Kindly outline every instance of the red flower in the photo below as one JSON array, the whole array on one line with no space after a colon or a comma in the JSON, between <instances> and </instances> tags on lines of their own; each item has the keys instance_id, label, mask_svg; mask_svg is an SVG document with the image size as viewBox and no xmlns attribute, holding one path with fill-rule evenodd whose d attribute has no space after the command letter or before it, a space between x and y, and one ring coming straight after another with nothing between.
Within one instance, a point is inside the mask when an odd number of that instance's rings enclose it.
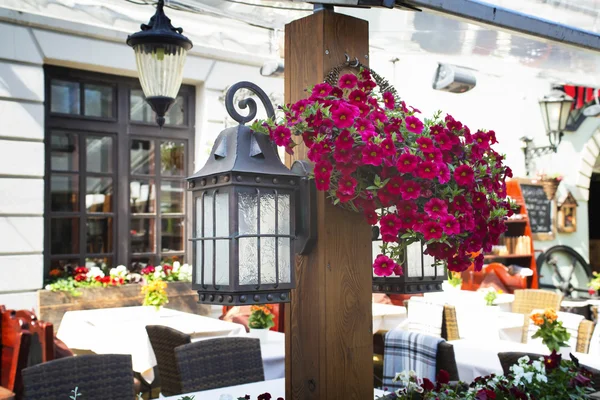
<instances>
[{"instance_id":1,"label":"red flower","mask_svg":"<svg viewBox=\"0 0 600 400\"><path fill-rule=\"evenodd\" d=\"M562 356L555 351L557 350L553 350L551 354L548 356L544 356L544 364L546 368L546 371L550 371L560 366L561 360L562 360Z\"/></svg>"},{"instance_id":2,"label":"red flower","mask_svg":"<svg viewBox=\"0 0 600 400\"><path fill-rule=\"evenodd\" d=\"M365 217L367 221L370 225L374 225L377 224L378 220L378 216L375 210L365 210L364 213Z\"/></svg>"},{"instance_id":3,"label":"red flower","mask_svg":"<svg viewBox=\"0 0 600 400\"><path fill-rule=\"evenodd\" d=\"M436 136L435 135L435 140L439 148L443 150L451 150L453 146L453 144L448 136L444 133L441 133Z\"/></svg>"},{"instance_id":4,"label":"red flower","mask_svg":"<svg viewBox=\"0 0 600 400\"><path fill-rule=\"evenodd\" d=\"M413 202L406 201L402 200L397 203L396 206L398 213L415 213L417 210L417 205Z\"/></svg>"},{"instance_id":5,"label":"red flower","mask_svg":"<svg viewBox=\"0 0 600 400\"><path fill-rule=\"evenodd\" d=\"M416 142L419 146L420 150L425 153L429 153L434 151L435 147L433 142L430 138L424 137L419 137L416 141Z\"/></svg>"},{"instance_id":6,"label":"red flower","mask_svg":"<svg viewBox=\"0 0 600 400\"><path fill-rule=\"evenodd\" d=\"M343 130L339 135L335 141L335 147L338 148L351 149L354 143L354 139L348 130Z\"/></svg>"},{"instance_id":7,"label":"red flower","mask_svg":"<svg viewBox=\"0 0 600 400\"><path fill-rule=\"evenodd\" d=\"M366 81L362 81L358 82L358 87L368 93L369 92L371 92L377 85L374 81L370 80L364 80Z\"/></svg>"},{"instance_id":8,"label":"red flower","mask_svg":"<svg viewBox=\"0 0 600 400\"><path fill-rule=\"evenodd\" d=\"M588 289L588 292L590 296L592 296L596 294L596 290L592 288Z\"/></svg>"},{"instance_id":9,"label":"red flower","mask_svg":"<svg viewBox=\"0 0 600 400\"><path fill-rule=\"evenodd\" d=\"M450 181L451 175L450 176L450 171L446 164L438 164L438 174L437 178L439 183L441 184L445 184Z\"/></svg>"},{"instance_id":10,"label":"red flower","mask_svg":"<svg viewBox=\"0 0 600 400\"><path fill-rule=\"evenodd\" d=\"M262 394L258 396L258 400L270 400L272 397L270 393L265 393L263 394Z\"/></svg>"},{"instance_id":11,"label":"red flower","mask_svg":"<svg viewBox=\"0 0 600 400\"><path fill-rule=\"evenodd\" d=\"M482 389L476 393L476 400L492 400L496 399L496 395L494 391L487 389Z\"/></svg>"},{"instance_id":12,"label":"red flower","mask_svg":"<svg viewBox=\"0 0 600 400\"><path fill-rule=\"evenodd\" d=\"M373 124L367 119L363 118L361 118L356 121L355 126L356 130L360 132L368 131L372 131L374 128Z\"/></svg>"},{"instance_id":13,"label":"red flower","mask_svg":"<svg viewBox=\"0 0 600 400\"><path fill-rule=\"evenodd\" d=\"M419 184L412 180L408 180L403 183L401 188L401 192L403 200L414 200L420 197L421 188Z\"/></svg>"},{"instance_id":14,"label":"red flower","mask_svg":"<svg viewBox=\"0 0 600 400\"><path fill-rule=\"evenodd\" d=\"M455 256L447 260L447 266L448 270L455 272L461 272L469 268L469 267L471 263L468 257L460 256Z\"/></svg>"},{"instance_id":15,"label":"red flower","mask_svg":"<svg viewBox=\"0 0 600 400\"><path fill-rule=\"evenodd\" d=\"M338 84L339 87L343 89L352 89L356 87L358 81L357 77L353 74L345 74L340 77Z\"/></svg>"},{"instance_id":16,"label":"red flower","mask_svg":"<svg viewBox=\"0 0 600 400\"><path fill-rule=\"evenodd\" d=\"M372 121L376 123L376 125L381 124L379 123L384 124L388 122L388 119L384 112L374 111L369 116L371 120Z\"/></svg>"},{"instance_id":17,"label":"red flower","mask_svg":"<svg viewBox=\"0 0 600 400\"><path fill-rule=\"evenodd\" d=\"M474 208L477 209L481 210L487 206L487 199L484 193L480 192L474 192L472 195L472 203Z\"/></svg>"},{"instance_id":18,"label":"red flower","mask_svg":"<svg viewBox=\"0 0 600 400\"><path fill-rule=\"evenodd\" d=\"M423 130L424 125L423 124L419 119L413 116L409 116L405 118L405 123L406 129L410 132L418 134L420 134Z\"/></svg>"},{"instance_id":19,"label":"red flower","mask_svg":"<svg viewBox=\"0 0 600 400\"><path fill-rule=\"evenodd\" d=\"M155 270L154 266L148 266L143 269L142 268L141 274L145 275L152 274L156 271Z\"/></svg>"},{"instance_id":20,"label":"red flower","mask_svg":"<svg viewBox=\"0 0 600 400\"><path fill-rule=\"evenodd\" d=\"M382 164L382 153L381 148L377 145L373 143L367 143L364 149L362 156L362 163L371 165L378 166Z\"/></svg>"},{"instance_id":21,"label":"red flower","mask_svg":"<svg viewBox=\"0 0 600 400\"><path fill-rule=\"evenodd\" d=\"M87 274L89 272L88 268L87 268L83 266L79 266L81 267L76 267L74 271L75 274Z\"/></svg>"},{"instance_id":22,"label":"red flower","mask_svg":"<svg viewBox=\"0 0 600 400\"><path fill-rule=\"evenodd\" d=\"M353 194L347 194L343 193L338 190L335 195L339 199L341 203L346 203L354 199L355 195Z\"/></svg>"},{"instance_id":23,"label":"red flower","mask_svg":"<svg viewBox=\"0 0 600 400\"><path fill-rule=\"evenodd\" d=\"M397 196L401 194L401 187L404 181L402 178L398 177L392 177L385 186L387 190L391 195Z\"/></svg>"},{"instance_id":24,"label":"red flower","mask_svg":"<svg viewBox=\"0 0 600 400\"><path fill-rule=\"evenodd\" d=\"M286 146L291 140L291 133L290 129L284 126L280 125L278 126L277 126L273 133L273 137L272 138L275 143L279 146Z\"/></svg>"},{"instance_id":25,"label":"red flower","mask_svg":"<svg viewBox=\"0 0 600 400\"><path fill-rule=\"evenodd\" d=\"M342 176L339 181L338 184L338 192L339 192L346 195L354 195L357 184L357 180L350 176Z\"/></svg>"},{"instance_id":26,"label":"red flower","mask_svg":"<svg viewBox=\"0 0 600 400\"><path fill-rule=\"evenodd\" d=\"M361 90L356 89L352 91L349 95L349 101L353 103L365 103L367 99L367 95Z\"/></svg>"},{"instance_id":27,"label":"red flower","mask_svg":"<svg viewBox=\"0 0 600 400\"><path fill-rule=\"evenodd\" d=\"M450 215L446 215L441 219L441 223L443 227L444 233L449 236L452 235L456 235L461 233L460 224L459 222L454 216Z\"/></svg>"},{"instance_id":28,"label":"red flower","mask_svg":"<svg viewBox=\"0 0 600 400\"><path fill-rule=\"evenodd\" d=\"M447 217L447 204L442 200L437 198L433 198L427 202L424 206L424 210L430 217L434 218Z\"/></svg>"},{"instance_id":29,"label":"red flower","mask_svg":"<svg viewBox=\"0 0 600 400\"><path fill-rule=\"evenodd\" d=\"M380 146L382 150L382 154L386 157L391 157L396 155L396 148L394 143L391 138L386 138L381 142Z\"/></svg>"},{"instance_id":30,"label":"red flower","mask_svg":"<svg viewBox=\"0 0 600 400\"><path fill-rule=\"evenodd\" d=\"M172 266L168 265L164 265L163 268L163 272L168 276L172 272L173 268Z\"/></svg>"},{"instance_id":31,"label":"red flower","mask_svg":"<svg viewBox=\"0 0 600 400\"><path fill-rule=\"evenodd\" d=\"M110 276L106 276L102 278L101 278L100 282L105 285L109 284L111 280Z\"/></svg>"},{"instance_id":32,"label":"red flower","mask_svg":"<svg viewBox=\"0 0 600 400\"><path fill-rule=\"evenodd\" d=\"M330 184L330 174L316 173L315 174L315 183L317 190L324 191L325 191L329 190Z\"/></svg>"},{"instance_id":33,"label":"red flower","mask_svg":"<svg viewBox=\"0 0 600 400\"><path fill-rule=\"evenodd\" d=\"M461 186L470 187L473 183L474 177L474 173L472 168L468 165L464 164L455 169L454 173L454 177L458 185Z\"/></svg>"},{"instance_id":34,"label":"red flower","mask_svg":"<svg viewBox=\"0 0 600 400\"><path fill-rule=\"evenodd\" d=\"M392 93L388 91L383 93L383 98L384 104L387 109L394 109L395 107L395 99Z\"/></svg>"},{"instance_id":35,"label":"red flower","mask_svg":"<svg viewBox=\"0 0 600 400\"><path fill-rule=\"evenodd\" d=\"M75 275L74 279L76 280L74 281L80 282L85 281L87 278L86 274L80 273L76 275Z\"/></svg>"},{"instance_id":36,"label":"red flower","mask_svg":"<svg viewBox=\"0 0 600 400\"><path fill-rule=\"evenodd\" d=\"M437 383L442 384L448 384L450 381L450 376L448 372L442 369L440 369L437 375Z\"/></svg>"},{"instance_id":37,"label":"red flower","mask_svg":"<svg viewBox=\"0 0 600 400\"><path fill-rule=\"evenodd\" d=\"M432 391L435 387L435 385L427 378L423 378L423 382L421 386L424 390L426 392L428 392Z\"/></svg>"},{"instance_id":38,"label":"red flower","mask_svg":"<svg viewBox=\"0 0 600 400\"><path fill-rule=\"evenodd\" d=\"M409 153L403 153L399 158L396 166L399 172L404 173L410 173L414 171L418 165L419 157L416 156Z\"/></svg>"},{"instance_id":39,"label":"red flower","mask_svg":"<svg viewBox=\"0 0 600 400\"><path fill-rule=\"evenodd\" d=\"M332 117L333 121L337 127L341 129L350 127L354 124L354 120L359 114L357 107L352 107L348 105L342 104L336 110L332 112Z\"/></svg>"},{"instance_id":40,"label":"red flower","mask_svg":"<svg viewBox=\"0 0 600 400\"><path fill-rule=\"evenodd\" d=\"M430 134L434 136L441 134L443 131L444 133L444 127L440 125L435 125L431 127L430 128Z\"/></svg>"},{"instance_id":41,"label":"red flower","mask_svg":"<svg viewBox=\"0 0 600 400\"><path fill-rule=\"evenodd\" d=\"M474 260L474 268L475 272L480 272L482 269L484 262L484 256L483 254L479 254Z\"/></svg>"},{"instance_id":42,"label":"red flower","mask_svg":"<svg viewBox=\"0 0 600 400\"><path fill-rule=\"evenodd\" d=\"M353 154L351 150L343 147L340 147L336 146L334 153L334 159L337 165L337 163L343 164L351 162Z\"/></svg>"},{"instance_id":43,"label":"red flower","mask_svg":"<svg viewBox=\"0 0 600 400\"><path fill-rule=\"evenodd\" d=\"M373 267L375 275L380 276L390 276L392 275L397 264L387 256L381 254L377 256L374 262Z\"/></svg>"},{"instance_id":44,"label":"red flower","mask_svg":"<svg viewBox=\"0 0 600 400\"><path fill-rule=\"evenodd\" d=\"M312 93L312 97L316 98L320 98L328 96L332 91L332 86L327 83L321 83L314 86Z\"/></svg>"},{"instance_id":45,"label":"red flower","mask_svg":"<svg viewBox=\"0 0 600 400\"><path fill-rule=\"evenodd\" d=\"M437 176L438 168L436 164L430 161L424 161L419 164L417 168L416 174L421 178L430 180L435 178Z\"/></svg>"},{"instance_id":46,"label":"red flower","mask_svg":"<svg viewBox=\"0 0 600 400\"><path fill-rule=\"evenodd\" d=\"M426 241L432 240L436 240L441 239L443 232L442 226L438 223L433 221L429 221L424 224L421 228L421 232L423 235Z\"/></svg>"}]
</instances>

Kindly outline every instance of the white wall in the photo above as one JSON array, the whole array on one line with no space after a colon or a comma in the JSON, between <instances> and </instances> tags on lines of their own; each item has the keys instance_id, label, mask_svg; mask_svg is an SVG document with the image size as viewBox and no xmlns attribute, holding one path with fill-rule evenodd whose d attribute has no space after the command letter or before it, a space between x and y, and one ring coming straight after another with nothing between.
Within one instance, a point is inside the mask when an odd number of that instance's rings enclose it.
<instances>
[{"instance_id":1,"label":"white wall","mask_svg":"<svg viewBox=\"0 0 600 400\"><path fill-rule=\"evenodd\" d=\"M44 94L43 58L38 50L30 29L7 24L0 23L0 118L3 122L0 131L0 303L8 306L29 309L37 306L37 299L33 290L42 286L43 276L43 253L44 165L44 110L43 106Z\"/></svg>"}]
</instances>

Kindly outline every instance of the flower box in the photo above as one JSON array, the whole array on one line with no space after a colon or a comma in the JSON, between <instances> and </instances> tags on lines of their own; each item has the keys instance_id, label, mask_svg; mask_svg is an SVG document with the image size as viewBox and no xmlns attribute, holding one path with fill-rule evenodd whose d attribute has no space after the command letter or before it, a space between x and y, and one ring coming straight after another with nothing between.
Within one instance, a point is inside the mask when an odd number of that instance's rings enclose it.
<instances>
[{"instance_id":1,"label":"flower box","mask_svg":"<svg viewBox=\"0 0 600 400\"><path fill-rule=\"evenodd\" d=\"M53 291L43 289L38 291L38 302L39 306L38 315L41 320L53 323L56 331L57 331L63 316L67 311L136 306L142 305L144 299L140 284L128 284L120 286L89 288L79 288L80 296L73 296L69 292ZM190 282L168 282L167 293L169 301L168 308L200 315L210 315L210 306L198 304L198 294L192 290Z\"/></svg>"}]
</instances>

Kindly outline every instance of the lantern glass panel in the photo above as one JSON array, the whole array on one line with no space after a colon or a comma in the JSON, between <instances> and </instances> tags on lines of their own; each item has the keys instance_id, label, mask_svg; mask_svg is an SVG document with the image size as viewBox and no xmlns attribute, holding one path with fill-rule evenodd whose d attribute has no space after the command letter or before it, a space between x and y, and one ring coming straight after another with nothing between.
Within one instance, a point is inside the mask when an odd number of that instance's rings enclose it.
<instances>
[{"instance_id":1,"label":"lantern glass panel","mask_svg":"<svg viewBox=\"0 0 600 400\"><path fill-rule=\"evenodd\" d=\"M436 275L436 268L438 268L434 265L435 259L435 258L429 255L425 254L423 254L424 277L435 277ZM421 245L421 249L423 249L422 247Z\"/></svg>"},{"instance_id":2,"label":"lantern glass panel","mask_svg":"<svg viewBox=\"0 0 600 400\"><path fill-rule=\"evenodd\" d=\"M566 100L562 102L561 103L561 108L560 123L558 129L561 132L565 130L568 121L568 117L571 109L572 103L572 102Z\"/></svg>"},{"instance_id":3,"label":"lantern glass panel","mask_svg":"<svg viewBox=\"0 0 600 400\"><path fill-rule=\"evenodd\" d=\"M248 238L239 238L239 284L243 285L258 284L258 242L257 238L252 237ZM258 232L258 214L258 197L257 193L241 192L238 195L239 235L256 235Z\"/></svg>"},{"instance_id":4,"label":"lantern glass panel","mask_svg":"<svg viewBox=\"0 0 600 400\"><path fill-rule=\"evenodd\" d=\"M150 97L163 96L175 99L181 85L185 61L187 51L182 47L170 44L137 44L134 48L138 70L140 74L140 82L143 90L146 97Z\"/></svg>"},{"instance_id":5,"label":"lantern glass panel","mask_svg":"<svg viewBox=\"0 0 600 400\"><path fill-rule=\"evenodd\" d=\"M404 272L408 278L423 277L422 262L422 247L420 242L414 242L407 246L406 249L405 268Z\"/></svg>"},{"instance_id":6,"label":"lantern glass panel","mask_svg":"<svg viewBox=\"0 0 600 400\"><path fill-rule=\"evenodd\" d=\"M229 203L228 193L224 193L217 191L213 191L204 196L203 218L204 220L204 237L229 237L229 211L228 207ZM229 239L204 240L204 285L213 285L213 267L216 274L215 285L229 285Z\"/></svg>"},{"instance_id":7,"label":"lantern glass panel","mask_svg":"<svg viewBox=\"0 0 600 400\"><path fill-rule=\"evenodd\" d=\"M559 124L561 113L561 102L553 101L541 101L540 104L543 118L546 130L546 132L556 131L559 130Z\"/></svg>"},{"instance_id":8,"label":"lantern glass panel","mask_svg":"<svg viewBox=\"0 0 600 400\"><path fill-rule=\"evenodd\" d=\"M279 270L279 282L284 283L291 283L291 240L288 238L278 238L279 248L278 247ZM285 235L290 235L291 227L290 194L278 194L278 234Z\"/></svg>"}]
</instances>

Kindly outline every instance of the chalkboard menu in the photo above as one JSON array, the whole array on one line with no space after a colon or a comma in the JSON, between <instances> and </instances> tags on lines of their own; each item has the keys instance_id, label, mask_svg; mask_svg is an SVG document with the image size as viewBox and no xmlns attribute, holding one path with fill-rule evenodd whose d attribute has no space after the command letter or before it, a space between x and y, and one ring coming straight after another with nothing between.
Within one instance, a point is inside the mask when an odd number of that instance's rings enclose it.
<instances>
[{"instance_id":1,"label":"chalkboard menu","mask_svg":"<svg viewBox=\"0 0 600 400\"><path fill-rule=\"evenodd\" d=\"M523 197L524 198L532 233L548 233L552 232L552 202L548 200L542 186L536 185L521 184L521 188Z\"/></svg>"}]
</instances>

